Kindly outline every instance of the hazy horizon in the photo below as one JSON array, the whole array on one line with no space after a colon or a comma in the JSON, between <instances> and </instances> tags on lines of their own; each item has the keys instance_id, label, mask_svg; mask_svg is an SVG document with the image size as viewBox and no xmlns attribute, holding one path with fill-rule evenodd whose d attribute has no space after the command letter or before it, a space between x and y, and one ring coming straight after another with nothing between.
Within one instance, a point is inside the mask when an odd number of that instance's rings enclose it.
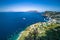
<instances>
[{"instance_id":1,"label":"hazy horizon","mask_svg":"<svg viewBox=\"0 0 60 40\"><path fill-rule=\"evenodd\" d=\"M59 13L60 9L60 0L1 0L0 3L0 12L24 12L32 10L36 10L40 12L49 11L58 11Z\"/></svg>"}]
</instances>

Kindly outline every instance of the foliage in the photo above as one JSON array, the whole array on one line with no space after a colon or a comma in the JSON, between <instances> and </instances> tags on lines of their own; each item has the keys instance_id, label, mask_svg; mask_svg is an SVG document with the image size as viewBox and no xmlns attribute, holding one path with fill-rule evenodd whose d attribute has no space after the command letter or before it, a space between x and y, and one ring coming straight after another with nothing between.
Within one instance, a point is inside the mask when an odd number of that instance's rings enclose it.
<instances>
[{"instance_id":1,"label":"foliage","mask_svg":"<svg viewBox=\"0 0 60 40\"><path fill-rule=\"evenodd\" d=\"M34 24L34 28L31 26L27 28L22 34L22 35L19 40L60 40L60 24L52 24L47 26L40 26L40 23ZM28 34L27 33L28 33ZM26 35L27 35L27 36Z\"/></svg>"}]
</instances>

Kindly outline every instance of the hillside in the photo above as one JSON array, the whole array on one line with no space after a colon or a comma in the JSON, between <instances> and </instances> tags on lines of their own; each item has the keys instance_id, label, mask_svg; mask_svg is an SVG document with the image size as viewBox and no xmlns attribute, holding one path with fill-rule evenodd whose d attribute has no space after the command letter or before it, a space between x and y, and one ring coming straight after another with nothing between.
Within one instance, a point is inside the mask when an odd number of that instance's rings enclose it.
<instances>
[{"instance_id":1,"label":"hillside","mask_svg":"<svg viewBox=\"0 0 60 40\"><path fill-rule=\"evenodd\" d=\"M55 23L48 24L48 22L41 22L31 25L24 30L24 31L20 33L18 39L16 40L60 40L60 25Z\"/></svg>"}]
</instances>

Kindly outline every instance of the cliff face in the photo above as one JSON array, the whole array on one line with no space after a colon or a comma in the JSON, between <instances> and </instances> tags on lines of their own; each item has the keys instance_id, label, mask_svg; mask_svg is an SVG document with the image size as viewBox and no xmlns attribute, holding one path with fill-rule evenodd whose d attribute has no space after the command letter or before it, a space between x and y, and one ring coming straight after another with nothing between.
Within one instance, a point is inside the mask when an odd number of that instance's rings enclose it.
<instances>
[{"instance_id":1,"label":"cliff face","mask_svg":"<svg viewBox=\"0 0 60 40\"><path fill-rule=\"evenodd\" d=\"M57 35L60 35L60 34L59 34L60 32L58 31L59 29L56 28L60 28L60 25L56 24L56 23L51 23L49 26L47 22L42 22L43 23L40 22L29 26L30 26L25 29L24 31L20 33L18 39L17 40L49 40L50 39L50 40L57 40L58 39L59 40L60 38L59 38L60 36ZM59 33L56 32L59 32ZM57 37L56 37L57 36ZM55 39L54 39L55 38Z\"/></svg>"},{"instance_id":2,"label":"cliff face","mask_svg":"<svg viewBox=\"0 0 60 40\"><path fill-rule=\"evenodd\" d=\"M51 19L56 19L57 23L60 23L60 12L56 12L50 11L45 11L45 14L43 15L53 18Z\"/></svg>"}]
</instances>

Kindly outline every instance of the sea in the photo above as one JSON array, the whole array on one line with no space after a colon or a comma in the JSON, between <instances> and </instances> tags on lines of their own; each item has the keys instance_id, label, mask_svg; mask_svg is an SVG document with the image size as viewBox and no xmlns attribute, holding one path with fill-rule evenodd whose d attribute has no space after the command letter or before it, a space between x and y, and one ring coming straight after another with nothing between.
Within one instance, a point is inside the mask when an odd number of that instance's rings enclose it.
<instances>
[{"instance_id":1,"label":"sea","mask_svg":"<svg viewBox=\"0 0 60 40\"><path fill-rule=\"evenodd\" d=\"M43 19L47 17L41 16L45 13L43 12L0 12L0 40L16 40L16 39L18 36L18 34L30 25L35 24L33 23L44 22L46 21Z\"/></svg>"}]
</instances>

